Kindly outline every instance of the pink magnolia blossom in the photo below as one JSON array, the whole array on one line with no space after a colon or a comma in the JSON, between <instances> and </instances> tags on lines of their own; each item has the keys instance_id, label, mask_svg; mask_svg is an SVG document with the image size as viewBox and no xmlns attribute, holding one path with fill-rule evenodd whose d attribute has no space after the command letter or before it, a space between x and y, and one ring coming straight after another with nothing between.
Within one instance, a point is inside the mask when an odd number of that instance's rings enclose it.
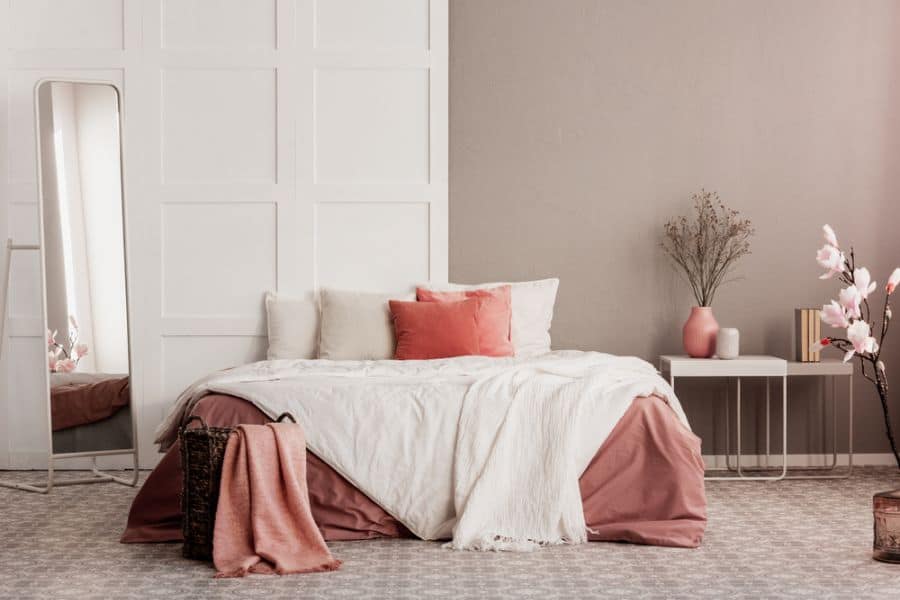
<instances>
[{"instance_id":1,"label":"pink magnolia blossom","mask_svg":"<svg viewBox=\"0 0 900 600\"><path fill-rule=\"evenodd\" d=\"M854 282L861 298L863 299L867 299L870 293L876 289L876 282L871 280L871 276L867 268L862 267L854 269L853 274L854 278Z\"/></svg>"},{"instance_id":2,"label":"pink magnolia blossom","mask_svg":"<svg viewBox=\"0 0 900 600\"><path fill-rule=\"evenodd\" d=\"M77 344L74 349L74 356L80 359L81 358L88 355L89 351L87 344L81 343L83 344Z\"/></svg>"},{"instance_id":3,"label":"pink magnolia blossom","mask_svg":"<svg viewBox=\"0 0 900 600\"><path fill-rule=\"evenodd\" d=\"M56 369L57 372L66 373L70 373L74 371L76 367L76 362L71 359L67 358L57 362Z\"/></svg>"},{"instance_id":4,"label":"pink magnolia blossom","mask_svg":"<svg viewBox=\"0 0 900 600\"><path fill-rule=\"evenodd\" d=\"M77 331L79 327L74 315L70 315L69 317L69 321L71 325L71 327Z\"/></svg>"},{"instance_id":5,"label":"pink magnolia blossom","mask_svg":"<svg viewBox=\"0 0 900 600\"><path fill-rule=\"evenodd\" d=\"M826 223L823 227L823 232L825 241L830 245L836 248L839 248L835 233L831 226Z\"/></svg>"},{"instance_id":6,"label":"pink magnolia blossom","mask_svg":"<svg viewBox=\"0 0 900 600\"><path fill-rule=\"evenodd\" d=\"M856 320L847 329L847 338L854 347L845 353L843 361L847 362L853 357L855 353L875 353L878 349L877 341L870 334L870 327L868 323L862 320Z\"/></svg>"},{"instance_id":7,"label":"pink magnolia blossom","mask_svg":"<svg viewBox=\"0 0 900 600\"><path fill-rule=\"evenodd\" d=\"M900 284L900 268L895 268L891 274L888 280L886 287L886 292L888 295L892 294L898 284Z\"/></svg>"},{"instance_id":8,"label":"pink magnolia blossom","mask_svg":"<svg viewBox=\"0 0 900 600\"><path fill-rule=\"evenodd\" d=\"M846 328L850 324L844 309L839 303L833 300L828 304L822 306L821 317L822 321L832 327L839 328Z\"/></svg>"},{"instance_id":9,"label":"pink magnolia blossom","mask_svg":"<svg viewBox=\"0 0 900 600\"><path fill-rule=\"evenodd\" d=\"M845 258L843 253L834 246L827 244L817 251L816 259L820 266L828 271L819 277L821 279L827 279L844 271L844 266Z\"/></svg>"},{"instance_id":10,"label":"pink magnolia blossom","mask_svg":"<svg viewBox=\"0 0 900 600\"><path fill-rule=\"evenodd\" d=\"M52 333L48 328L47 333L47 342L48 346L53 346L56 342L55 338L57 334L57 330L53 330Z\"/></svg>"},{"instance_id":11,"label":"pink magnolia blossom","mask_svg":"<svg viewBox=\"0 0 900 600\"><path fill-rule=\"evenodd\" d=\"M860 308L862 297L855 285L850 285L839 292L838 302L846 312L848 317L853 318L860 318L861 314Z\"/></svg>"}]
</instances>

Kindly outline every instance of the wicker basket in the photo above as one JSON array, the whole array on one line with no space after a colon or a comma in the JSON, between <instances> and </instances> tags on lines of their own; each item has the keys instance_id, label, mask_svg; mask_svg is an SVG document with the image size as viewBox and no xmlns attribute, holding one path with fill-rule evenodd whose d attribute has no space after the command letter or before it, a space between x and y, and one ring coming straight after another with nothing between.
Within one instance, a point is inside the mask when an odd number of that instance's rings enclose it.
<instances>
[{"instance_id":1,"label":"wicker basket","mask_svg":"<svg viewBox=\"0 0 900 600\"><path fill-rule=\"evenodd\" d=\"M182 511L182 529L184 540L182 552L183 557L202 560L212 560L213 535L223 460L227 443L233 428L221 427L208 427L201 417L195 415L190 417L182 428L179 434L183 474L183 483L181 503ZM296 423L295 419L288 413L282 413L275 422L279 422L286 418ZM194 420L199 421L200 426L196 428L188 428Z\"/></svg>"}]
</instances>

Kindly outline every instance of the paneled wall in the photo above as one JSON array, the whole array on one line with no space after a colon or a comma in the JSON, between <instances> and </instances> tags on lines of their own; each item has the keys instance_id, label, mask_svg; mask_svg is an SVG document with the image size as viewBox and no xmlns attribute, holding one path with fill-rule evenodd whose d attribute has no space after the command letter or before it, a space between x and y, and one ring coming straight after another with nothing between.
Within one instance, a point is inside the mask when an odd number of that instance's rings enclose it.
<instances>
[{"instance_id":1,"label":"paneled wall","mask_svg":"<svg viewBox=\"0 0 900 600\"><path fill-rule=\"evenodd\" d=\"M0 71L5 77L0 93L0 225L18 242L35 242L38 234L32 89L38 80L49 76L113 81L123 90L124 147L134 362L134 398L138 412L142 465L151 466L158 458L152 444L153 430L180 391L193 380L214 369L260 359L266 347L263 296L266 289L298 294L324 285L391 291L425 279L447 279L448 14L446 0L12 0L0 4ZM14 257L8 335L2 358L0 467L44 467L46 409L39 393L44 362L37 253Z\"/></svg>"}]
</instances>

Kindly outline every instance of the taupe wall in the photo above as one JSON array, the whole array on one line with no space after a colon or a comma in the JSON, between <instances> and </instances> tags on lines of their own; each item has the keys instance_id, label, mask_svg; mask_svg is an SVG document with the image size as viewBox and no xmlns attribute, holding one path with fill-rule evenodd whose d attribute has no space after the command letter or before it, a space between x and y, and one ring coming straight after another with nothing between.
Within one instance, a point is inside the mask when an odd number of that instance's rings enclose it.
<instances>
[{"instance_id":1,"label":"taupe wall","mask_svg":"<svg viewBox=\"0 0 900 600\"><path fill-rule=\"evenodd\" d=\"M837 292L835 282L820 282L814 258L822 223L831 222L844 242L852 242L881 285L890 268L900 263L900 238L896 231L900 189L900 3L892 1L758 0L555 1L547 0L451 0L450 137L450 275L457 282L560 276L561 284L552 334L555 346L632 354L654 361L659 354L680 351L680 330L692 303L688 288L679 281L657 247L664 220L689 209L689 195L703 186L718 191L726 202L751 217L757 229L752 255L739 264L741 280L721 289L714 308L721 325L740 328L743 353L790 353L792 308L820 304ZM713 381L683 387L680 394L706 452L721 451L724 418ZM791 452L821 452L822 414L811 385L795 385ZM876 395L859 377L855 428L859 452L886 451ZM889 344L888 367L900 381L900 330ZM749 448L763 436L755 427L761 413L747 402ZM900 416L900 382L893 409Z\"/></svg>"}]
</instances>

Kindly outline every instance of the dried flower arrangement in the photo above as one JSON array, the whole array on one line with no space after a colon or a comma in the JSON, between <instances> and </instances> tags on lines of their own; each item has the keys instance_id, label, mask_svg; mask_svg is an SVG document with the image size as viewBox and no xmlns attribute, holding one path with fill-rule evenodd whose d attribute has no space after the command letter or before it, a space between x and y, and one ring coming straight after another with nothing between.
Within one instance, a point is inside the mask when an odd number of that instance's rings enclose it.
<instances>
[{"instance_id":1,"label":"dried flower arrangement","mask_svg":"<svg viewBox=\"0 0 900 600\"><path fill-rule=\"evenodd\" d=\"M826 271L819 279L828 279L834 276L847 287L840 290L838 298L823 306L821 316L823 322L835 328L846 329L846 337L827 336L812 346L814 351L819 351L829 345L844 352L843 361L846 362L857 356L863 376L875 386L881 402L886 434L899 469L900 459L892 428L888 400L888 382L885 363L880 357L892 316L890 301L892 295L900 283L900 268L895 268L889 277L885 289L885 297L879 327L869 305L870 294L876 291L877 285L866 267L857 267L853 247L849 247L849 257L842 251L832 228L827 224L823 226L825 245L817 251L816 260ZM878 332L876 338L872 332Z\"/></svg>"},{"instance_id":2,"label":"dried flower arrangement","mask_svg":"<svg viewBox=\"0 0 900 600\"><path fill-rule=\"evenodd\" d=\"M726 207L716 192L703 190L692 195L694 206L694 219L690 220L685 216L670 220L665 224L662 248L679 269L689 284L698 306L705 307L711 306L718 288L724 283L731 281L726 279L740 257L750 253L749 240L755 232L749 219L742 219L739 212Z\"/></svg>"}]
</instances>

